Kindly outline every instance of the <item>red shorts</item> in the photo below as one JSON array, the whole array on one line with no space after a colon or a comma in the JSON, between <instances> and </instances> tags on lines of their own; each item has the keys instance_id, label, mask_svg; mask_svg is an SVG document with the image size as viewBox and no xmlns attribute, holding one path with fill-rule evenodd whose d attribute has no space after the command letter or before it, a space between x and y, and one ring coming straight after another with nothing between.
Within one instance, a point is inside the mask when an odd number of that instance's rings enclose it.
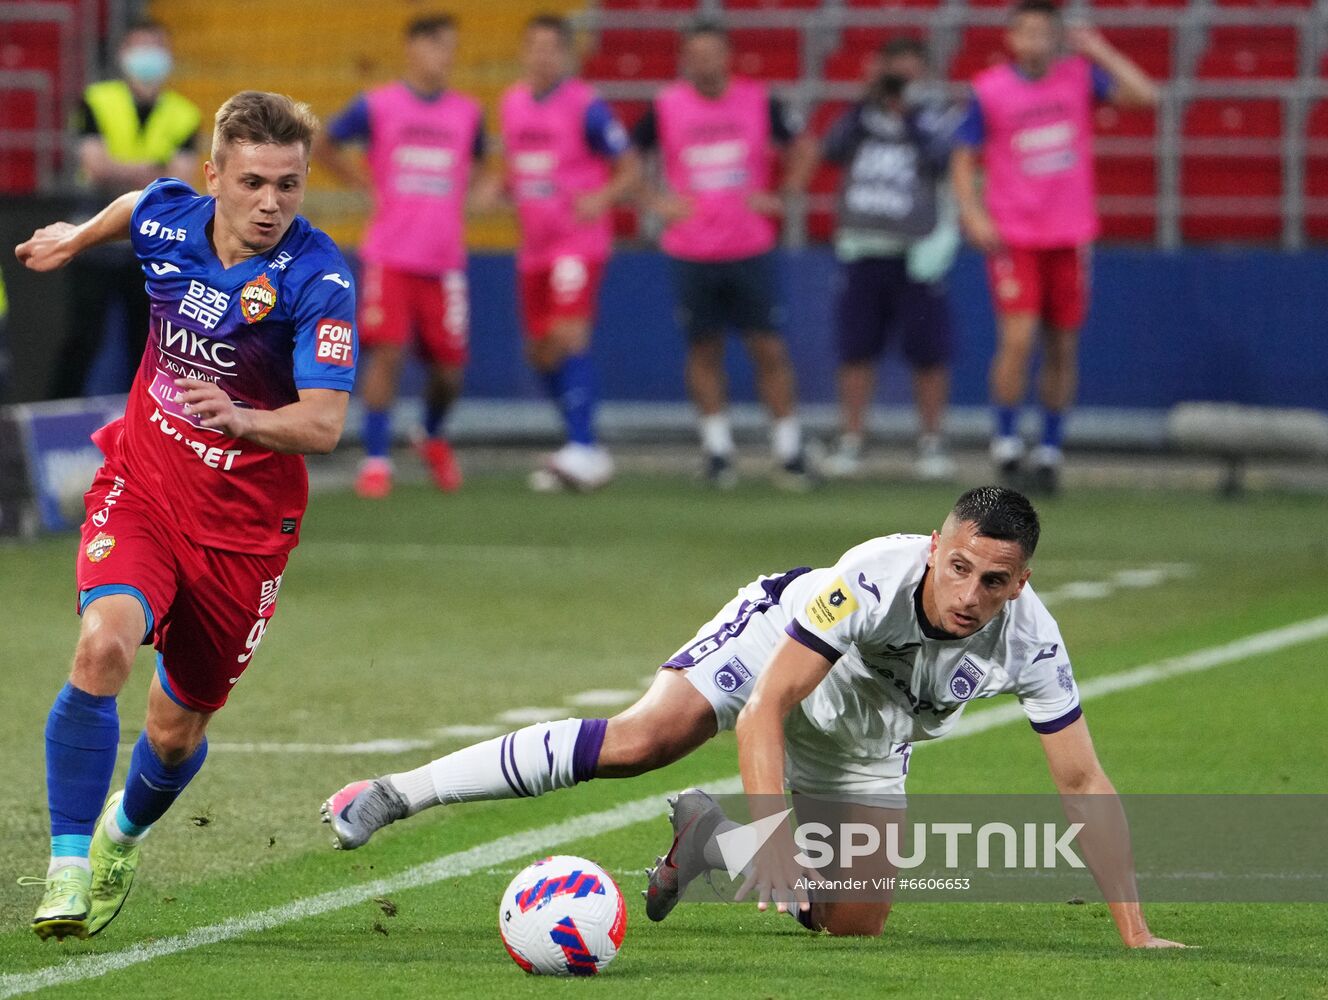
<instances>
[{"instance_id":1,"label":"red shorts","mask_svg":"<svg viewBox=\"0 0 1328 1000\"><path fill-rule=\"evenodd\" d=\"M84 498L87 518L82 526L76 573L80 614L90 601L112 594L128 594L140 600L149 624L143 643L150 639L158 652L158 671L163 687L177 703L197 712L214 712L224 705L232 688L249 665L274 614L287 554L255 555L200 546L186 538L162 511L149 503L111 467L103 466Z\"/></svg>"},{"instance_id":2,"label":"red shorts","mask_svg":"<svg viewBox=\"0 0 1328 1000\"><path fill-rule=\"evenodd\" d=\"M593 322L598 291L604 268L604 262L575 256L564 256L556 259L551 267L519 272L519 289L525 333L531 339L539 340L546 337L554 323L572 320Z\"/></svg>"},{"instance_id":3,"label":"red shorts","mask_svg":"<svg viewBox=\"0 0 1328 1000\"><path fill-rule=\"evenodd\" d=\"M1077 330L1082 326L1086 313L1090 282L1091 246L1040 249L1007 247L987 257L988 276L997 313L1001 315L1034 314L1053 330Z\"/></svg>"},{"instance_id":4,"label":"red shorts","mask_svg":"<svg viewBox=\"0 0 1328 1000\"><path fill-rule=\"evenodd\" d=\"M359 285L359 335L362 346L369 348L379 345L405 346L414 331L418 351L423 360L447 367L463 368L468 361L469 307L466 273L457 269L440 275L420 275L365 262Z\"/></svg>"}]
</instances>

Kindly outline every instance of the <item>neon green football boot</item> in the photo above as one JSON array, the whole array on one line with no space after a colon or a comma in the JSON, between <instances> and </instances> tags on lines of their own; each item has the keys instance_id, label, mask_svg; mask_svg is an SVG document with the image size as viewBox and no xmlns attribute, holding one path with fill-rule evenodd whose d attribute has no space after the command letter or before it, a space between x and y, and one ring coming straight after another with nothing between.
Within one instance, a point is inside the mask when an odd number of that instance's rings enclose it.
<instances>
[{"instance_id":1,"label":"neon green football boot","mask_svg":"<svg viewBox=\"0 0 1328 1000\"><path fill-rule=\"evenodd\" d=\"M67 937L86 938L89 933L88 928L91 904L91 872L77 864L59 868L49 879L25 878L19 880L21 885L44 884L46 889L41 902L31 922L32 929L43 941L53 936L59 941Z\"/></svg>"},{"instance_id":2,"label":"neon green football boot","mask_svg":"<svg viewBox=\"0 0 1328 1000\"><path fill-rule=\"evenodd\" d=\"M97 823L91 843L90 858L92 873L90 914L87 925L87 936L97 935L119 914L132 886L139 860L140 844L124 845L115 842L106 834L104 825L106 818L118 808L124 792L119 790L109 798Z\"/></svg>"}]
</instances>

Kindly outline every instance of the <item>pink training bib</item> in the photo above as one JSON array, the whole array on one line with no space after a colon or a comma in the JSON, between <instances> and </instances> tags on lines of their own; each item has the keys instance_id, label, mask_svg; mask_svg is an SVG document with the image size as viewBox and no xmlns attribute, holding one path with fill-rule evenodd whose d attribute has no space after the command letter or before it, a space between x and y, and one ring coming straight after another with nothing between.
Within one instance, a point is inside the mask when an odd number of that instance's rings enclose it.
<instances>
[{"instance_id":1,"label":"pink training bib","mask_svg":"<svg viewBox=\"0 0 1328 1000\"><path fill-rule=\"evenodd\" d=\"M506 91L500 105L501 129L507 165L508 181L516 206L521 233L517 256L518 270L527 271L551 267L558 257L575 256L594 261L606 261L612 246L612 220L607 214L592 223L577 221L574 205L579 196L600 189L610 180L610 164L589 146L586 136L586 112L597 96L591 85L575 78L562 81L551 93L537 100L526 83L517 83Z\"/></svg>"},{"instance_id":2,"label":"pink training bib","mask_svg":"<svg viewBox=\"0 0 1328 1000\"><path fill-rule=\"evenodd\" d=\"M371 124L367 158L373 182L375 206L360 252L367 261L419 274L437 274L465 268L464 209L477 131L481 128L482 108L476 100L461 94L447 92L433 100L423 99L399 81L370 91L367 95Z\"/></svg>"},{"instance_id":3,"label":"pink training bib","mask_svg":"<svg viewBox=\"0 0 1328 1000\"><path fill-rule=\"evenodd\" d=\"M747 206L750 195L769 189L773 156L768 89L759 83L734 77L720 98L706 99L690 83L679 81L663 89L655 103L665 178L670 189L693 203L691 215L665 228L660 245L667 254L690 261L733 260L765 253L775 246L778 233L777 223Z\"/></svg>"},{"instance_id":4,"label":"pink training bib","mask_svg":"<svg viewBox=\"0 0 1328 1000\"><path fill-rule=\"evenodd\" d=\"M1035 248L1078 246L1092 241L1100 232L1095 203L1092 149L1092 119L1093 91L1090 63L1079 55L1058 60L1040 80L1026 80L1008 63L979 73L973 83L986 131L983 153L986 204L1002 240L1011 246Z\"/></svg>"}]
</instances>

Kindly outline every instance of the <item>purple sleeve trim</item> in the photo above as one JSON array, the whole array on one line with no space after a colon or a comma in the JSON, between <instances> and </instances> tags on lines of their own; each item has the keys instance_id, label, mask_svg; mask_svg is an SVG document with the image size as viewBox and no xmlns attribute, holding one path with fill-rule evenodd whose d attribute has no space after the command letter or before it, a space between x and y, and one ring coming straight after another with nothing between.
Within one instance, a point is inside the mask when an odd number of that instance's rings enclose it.
<instances>
[{"instance_id":1,"label":"purple sleeve trim","mask_svg":"<svg viewBox=\"0 0 1328 1000\"><path fill-rule=\"evenodd\" d=\"M795 619L786 626L785 633L801 644L824 657L833 664L845 654L809 631Z\"/></svg>"},{"instance_id":2,"label":"purple sleeve trim","mask_svg":"<svg viewBox=\"0 0 1328 1000\"><path fill-rule=\"evenodd\" d=\"M573 754L573 780L578 783L589 780L594 777L607 727L607 719L585 719L582 723L575 742Z\"/></svg>"},{"instance_id":3,"label":"purple sleeve trim","mask_svg":"<svg viewBox=\"0 0 1328 1000\"><path fill-rule=\"evenodd\" d=\"M1045 722L1030 722L1033 729L1040 734L1051 734L1061 731L1079 719L1082 715L1081 706L1075 705L1071 710L1056 719Z\"/></svg>"}]
</instances>

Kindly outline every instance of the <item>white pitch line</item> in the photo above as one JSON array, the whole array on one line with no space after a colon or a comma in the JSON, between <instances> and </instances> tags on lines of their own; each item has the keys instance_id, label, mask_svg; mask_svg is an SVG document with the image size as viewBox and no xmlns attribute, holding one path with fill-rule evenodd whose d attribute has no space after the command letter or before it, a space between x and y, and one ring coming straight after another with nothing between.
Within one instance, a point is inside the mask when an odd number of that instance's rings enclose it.
<instances>
[{"instance_id":1,"label":"white pitch line","mask_svg":"<svg viewBox=\"0 0 1328 1000\"><path fill-rule=\"evenodd\" d=\"M514 708L501 712L495 717L498 722L513 724L532 724L549 721L560 718L564 715L564 709L560 707L555 708L531 706Z\"/></svg>"},{"instance_id":2,"label":"white pitch line","mask_svg":"<svg viewBox=\"0 0 1328 1000\"><path fill-rule=\"evenodd\" d=\"M87 981L139 964L338 910L393 892L424 887L445 879L475 873L583 837L600 835L660 816L660 797L653 796L547 826L515 834L448 855L376 881L323 894L201 928L176 936L142 943L121 951L95 956L73 957L59 964L32 972L0 975L0 1000L54 986ZM1126 690L1328 637L1328 619L1326 615L1114 674L1087 680L1080 688L1081 700ZM948 739L971 736L1023 718L1019 705L1005 705L971 715ZM707 785L716 794L734 794L742 790L740 778L733 776Z\"/></svg>"},{"instance_id":3,"label":"white pitch line","mask_svg":"<svg viewBox=\"0 0 1328 1000\"><path fill-rule=\"evenodd\" d=\"M638 690L614 689L591 689L571 696L567 700L568 705L580 707L602 707L626 704L633 701L642 693Z\"/></svg>"}]
</instances>

